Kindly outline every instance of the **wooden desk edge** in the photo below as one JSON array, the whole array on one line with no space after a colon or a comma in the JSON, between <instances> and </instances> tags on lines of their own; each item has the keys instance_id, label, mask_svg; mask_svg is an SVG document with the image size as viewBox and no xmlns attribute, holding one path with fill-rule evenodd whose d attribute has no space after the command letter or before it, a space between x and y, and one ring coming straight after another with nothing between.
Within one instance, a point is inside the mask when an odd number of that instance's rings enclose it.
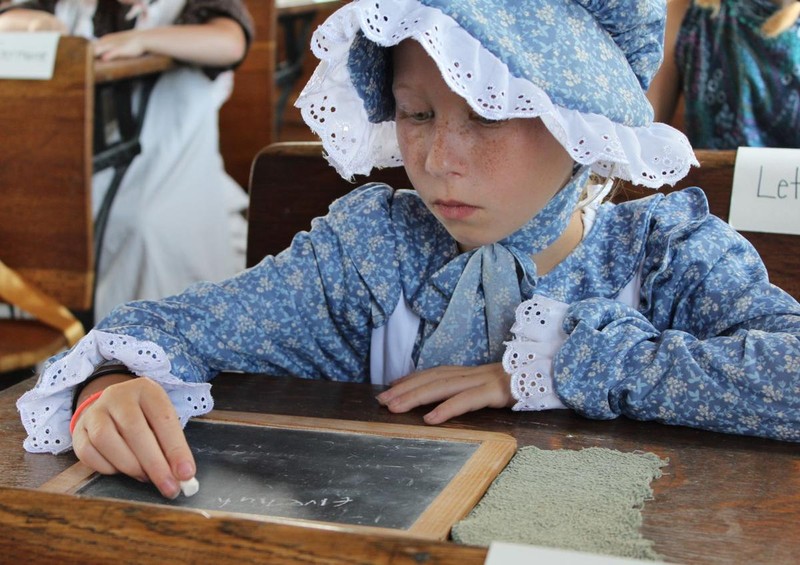
<instances>
[{"instance_id":1,"label":"wooden desk edge","mask_svg":"<svg viewBox=\"0 0 800 565\"><path fill-rule=\"evenodd\" d=\"M111 562L124 555L126 561L141 563L186 562L240 563L245 562L350 564L354 562L367 562L376 564L423 563L434 565L460 565L483 564L487 552L486 548L376 534L362 534L294 526L256 520L209 515L201 511L190 511L137 503L85 498L26 489L0 488L0 523L4 534L0 543L4 556L12 562L34 563L58 560L62 562Z\"/></svg>"}]
</instances>

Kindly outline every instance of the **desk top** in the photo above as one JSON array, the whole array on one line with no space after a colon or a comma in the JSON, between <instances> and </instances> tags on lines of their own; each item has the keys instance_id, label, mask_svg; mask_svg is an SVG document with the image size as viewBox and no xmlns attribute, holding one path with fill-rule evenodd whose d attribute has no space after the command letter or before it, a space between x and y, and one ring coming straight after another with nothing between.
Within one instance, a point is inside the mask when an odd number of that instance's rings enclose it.
<instances>
[{"instance_id":1,"label":"desk top","mask_svg":"<svg viewBox=\"0 0 800 565\"><path fill-rule=\"evenodd\" d=\"M663 476L652 483L655 497L644 506L642 534L655 542L655 550L674 563L794 563L800 553L800 450L796 444L704 432L697 430L629 420L596 421L584 419L566 410L527 413L487 409L457 418L446 426L509 433L517 439L519 446L532 445L546 449L578 449L594 446L627 451L645 450L670 459ZM379 389L365 385L249 375L223 374L217 378L212 389L217 409L420 425L422 410L396 416L378 405L374 398ZM373 563L482 563L487 550L442 542L420 543L370 536L348 538L348 551L341 553L341 542L334 543L330 532L297 532L305 529L244 520L235 527L258 535L259 551L275 560L277 546L315 555L307 562L348 563L356 556ZM73 454L58 456L27 454L21 446L24 435L13 401L33 384L29 379L0 393L0 487L36 488L75 462ZM72 501L62 518L81 509L82 516L130 515L129 504L94 500ZM176 510L148 509L148 519L187 522ZM0 508L10 508L15 499L24 514L25 497L12 497L0 504ZM205 518L192 527L211 527L214 523ZM231 553L242 548L230 546Z\"/></svg>"}]
</instances>

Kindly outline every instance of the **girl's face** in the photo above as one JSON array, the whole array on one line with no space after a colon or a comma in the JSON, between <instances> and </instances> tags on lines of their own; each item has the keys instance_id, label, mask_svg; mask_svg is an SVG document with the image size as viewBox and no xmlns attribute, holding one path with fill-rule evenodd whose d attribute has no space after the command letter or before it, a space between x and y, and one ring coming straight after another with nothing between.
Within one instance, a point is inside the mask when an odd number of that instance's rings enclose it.
<instances>
[{"instance_id":1,"label":"girl's face","mask_svg":"<svg viewBox=\"0 0 800 565\"><path fill-rule=\"evenodd\" d=\"M570 178L573 161L539 119L514 119L496 122L487 120L474 112L462 98L449 89L434 62L415 40L405 40L394 49L394 70L393 91L396 102L396 126L398 141L407 173L414 187L426 205L465 251L501 240L519 229L535 216Z\"/></svg>"}]
</instances>

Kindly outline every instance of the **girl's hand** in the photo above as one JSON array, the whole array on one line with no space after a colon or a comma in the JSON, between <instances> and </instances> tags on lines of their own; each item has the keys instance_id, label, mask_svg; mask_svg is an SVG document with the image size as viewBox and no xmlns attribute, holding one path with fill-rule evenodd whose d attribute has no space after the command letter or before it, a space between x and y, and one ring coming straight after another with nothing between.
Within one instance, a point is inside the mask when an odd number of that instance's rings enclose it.
<instances>
[{"instance_id":1,"label":"girl's hand","mask_svg":"<svg viewBox=\"0 0 800 565\"><path fill-rule=\"evenodd\" d=\"M56 31L66 35L67 31L67 27L52 14L40 10L18 9L14 9L4 13L0 18L0 32L49 31Z\"/></svg>"},{"instance_id":2,"label":"girl's hand","mask_svg":"<svg viewBox=\"0 0 800 565\"><path fill-rule=\"evenodd\" d=\"M108 61L123 58L132 58L141 56L148 52L143 40L144 38L143 32L136 30L125 31L112 33L102 36L94 41L94 51L95 57Z\"/></svg>"},{"instance_id":3,"label":"girl's hand","mask_svg":"<svg viewBox=\"0 0 800 565\"><path fill-rule=\"evenodd\" d=\"M510 378L499 362L475 367L445 366L420 371L394 381L390 388L377 396L378 401L392 412L399 413L406 412L422 405L441 402L437 407L423 417L426 424L440 424L451 418L486 407L503 408L512 406L514 402L510 389Z\"/></svg>"},{"instance_id":4,"label":"girl's hand","mask_svg":"<svg viewBox=\"0 0 800 565\"><path fill-rule=\"evenodd\" d=\"M188 480L194 477L196 469L193 457L184 435L176 412L168 396L161 386L144 376L108 386L99 398L88 406L79 417L73 432L73 450L83 463L103 474L123 473L143 482L151 481L164 496L171 499L176 497L180 491L179 481Z\"/></svg>"}]
</instances>

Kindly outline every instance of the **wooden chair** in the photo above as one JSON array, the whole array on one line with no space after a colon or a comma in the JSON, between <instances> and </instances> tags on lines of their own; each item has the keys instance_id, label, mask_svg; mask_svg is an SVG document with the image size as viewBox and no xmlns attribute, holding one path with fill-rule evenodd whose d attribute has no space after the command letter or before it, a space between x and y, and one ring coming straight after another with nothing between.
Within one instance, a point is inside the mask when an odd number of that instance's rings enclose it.
<instances>
[{"instance_id":1,"label":"wooden chair","mask_svg":"<svg viewBox=\"0 0 800 565\"><path fill-rule=\"evenodd\" d=\"M273 144L260 152L254 160L250 180L250 199L247 263L250 267L269 254L276 254L288 246L296 232L310 228L310 219L326 214L330 202L362 183L373 181L384 182L395 187L411 187L410 183L402 167L378 170L368 177L357 179L354 184L343 180L322 156L321 142L286 142ZM702 166L694 169L674 187L662 187L661 192L669 192L692 186L700 186L707 194L711 212L724 220L728 218L736 151L698 150L696 154ZM767 267L773 283L800 299L800 254L787 252L797 247L799 236L744 232L744 236L755 246ZM653 193L649 190L624 183L615 196L616 201L638 198Z\"/></svg>"},{"instance_id":2,"label":"wooden chair","mask_svg":"<svg viewBox=\"0 0 800 565\"><path fill-rule=\"evenodd\" d=\"M309 229L311 220L316 217L325 215L331 202L365 182L384 182L396 188L410 188L411 184L402 166L374 171L369 177L356 179L354 183L343 180L322 156L321 142L280 142L266 147L258 154L253 162L250 179L250 199L248 215L247 267L259 262L264 256L277 254L289 245L294 235L300 231Z\"/></svg>"},{"instance_id":3,"label":"wooden chair","mask_svg":"<svg viewBox=\"0 0 800 565\"><path fill-rule=\"evenodd\" d=\"M82 38L64 37L59 42L54 78L48 81L0 80L0 120L6 133L0 137L0 260L9 270L0 270L0 302L22 303L21 307L51 313L36 319L0 318L0 373L32 366L58 351L82 335L82 327L74 325L67 310L82 311L91 308L94 273L91 212L93 73L93 59L90 44ZM32 165L31 155L36 155L39 166Z\"/></svg>"}]
</instances>

